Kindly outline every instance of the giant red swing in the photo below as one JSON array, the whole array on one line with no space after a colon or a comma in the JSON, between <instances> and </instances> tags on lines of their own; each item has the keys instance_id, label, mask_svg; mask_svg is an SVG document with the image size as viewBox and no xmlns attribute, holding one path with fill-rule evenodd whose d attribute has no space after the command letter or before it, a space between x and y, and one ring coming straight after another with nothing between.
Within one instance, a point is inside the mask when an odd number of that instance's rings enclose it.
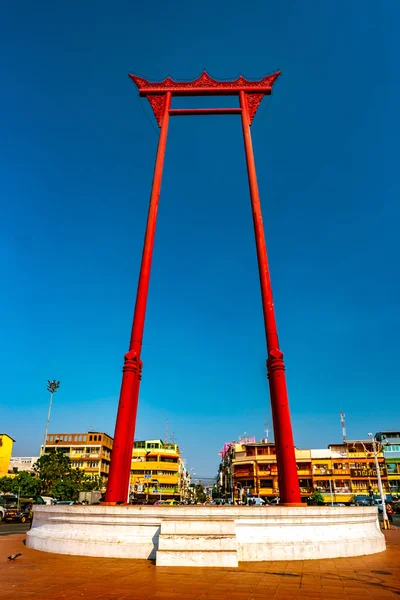
<instances>
[{"instance_id":1,"label":"giant red swing","mask_svg":"<svg viewBox=\"0 0 400 600\"><path fill-rule=\"evenodd\" d=\"M169 78L160 83L148 82L145 78L129 75L139 90L140 96L148 98L160 130L141 265L129 350L124 357L123 373L106 498L106 503L122 503L127 501L129 488L131 463L140 383L142 370L141 352L159 199L169 120L171 116L228 115L237 114L241 117L254 227L267 347L267 366L277 459L280 497L281 504L296 506L301 504L283 355L279 345L258 187L250 130L251 123L264 96L271 94L273 84L279 76L280 72L265 77L258 81L249 81L242 77L230 82L213 80L205 71L200 77L192 82L177 82ZM173 96L239 96L239 108L172 109L171 104Z\"/></svg>"}]
</instances>

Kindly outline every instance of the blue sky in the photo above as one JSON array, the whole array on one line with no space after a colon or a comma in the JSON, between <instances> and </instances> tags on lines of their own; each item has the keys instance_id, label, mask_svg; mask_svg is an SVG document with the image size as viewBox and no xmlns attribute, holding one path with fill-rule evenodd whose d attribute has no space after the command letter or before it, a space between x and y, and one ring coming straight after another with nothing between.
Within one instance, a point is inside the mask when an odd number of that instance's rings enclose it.
<instances>
[{"instance_id":1,"label":"blue sky","mask_svg":"<svg viewBox=\"0 0 400 600\"><path fill-rule=\"evenodd\" d=\"M400 87L398 27L400 6L395 0L341 2L252 2L248 9L238 0L196 3L155 1L151 3L113 2L5 3L1 10L1 82L0 111L2 142L0 147L1 223L1 404L0 429L16 439L15 454L37 454L43 436L48 402L46 379L62 380L52 413L51 431L85 431L90 427L113 434L123 358L128 345L157 139L156 123L146 100L140 100L126 73L133 72L157 81L169 74L178 79L195 79L205 67L214 78L258 77L282 69L272 97L263 100L252 129L281 346L284 352L296 445L322 447L341 439L339 412L345 410L349 438L366 437L366 433L398 426L400 419L398 365L399 311L399 245L398 108ZM189 463L201 477L215 473L222 444L246 432L261 439L265 420L271 421L265 366L266 350L242 138L239 117L172 119L169 134L142 357L144 364L136 434L137 439L164 437L166 418Z\"/></svg>"}]
</instances>

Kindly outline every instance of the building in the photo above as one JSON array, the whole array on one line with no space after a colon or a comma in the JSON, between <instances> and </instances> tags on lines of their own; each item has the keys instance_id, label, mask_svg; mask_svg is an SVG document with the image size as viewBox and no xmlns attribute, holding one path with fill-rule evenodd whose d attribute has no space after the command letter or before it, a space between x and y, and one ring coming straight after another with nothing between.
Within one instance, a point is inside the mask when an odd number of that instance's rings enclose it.
<instances>
[{"instance_id":1,"label":"building","mask_svg":"<svg viewBox=\"0 0 400 600\"><path fill-rule=\"evenodd\" d=\"M249 495L271 500L279 496L278 471L275 444L268 442L255 442L245 441L240 443L233 442L224 446L219 476L219 493L225 494L238 500L245 492ZM312 494L312 466L310 450L300 450L296 448L296 457L301 495L305 500Z\"/></svg>"},{"instance_id":2,"label":"building","mask_svg":"<svg viewBox=\"0 0 400 600\"><path fill-rule=\"evenodd\" d=\"M375 436L379 444L382 444L382 448L385 460L389 489L392 494L400 494L400 432L379 432Z\"/></svg>"},{"instance_id":3,"label":"building","mask_svg":"<svg viewBox=\"0 0 400 600\"><path fill-rule=\"evenodd\" d=\"M15 474L22 471L32 472L34 471L33 466L39 458L39 456L34 457L11 457L9 467L9 474Z\"/></svg>"},{"instance_id":4,"label":"building","mask_svg":"<svg viewBox=\"0 0 400 600\"><path fill-rule=\"evenodd\" d=\"M105 483L108 477L113 442L113 438L103 432L94 432L90 431L86 433L52 433L47 436L45 452L47 453L53 450L67 454L72 462L72 466L84 470L85 474L92 476L99 475ZM43 446L41 446L41 456L43 453Z\"/></svg>"},{"instance_id":5,"label":"building","mask_svg":"<svg viewBox=\"0 0 400 600\"><path fill-rule=\"evenodd\" d=\"M174 499L180 501L186 499L190 484L190 476L180 455L179 447L175 444L168 444L159 439L155 440L135 441L132 454L131 471L131 498L141 500L146 499L152 502L162 499Z\"/></svg>"},{"instance_id":6,"label":"building","mask_svg":"<svg viewBox=\"0 0 400 600\"><path fill-rule=\"evenodd\" d=\"M355 496L379 494L374 452L371 440L345 442L341 444L333 444L324 449L295 449L298 478L302 501L306 502L314 491L319 491L323 496L325 503L336 502L350 503ZM242 441L226 444L220 453L222 457L219 474L218 487L220 494L229 498L240 499L244 491L248 495L264 498L270 501L279 497L279 487L275 443ZM382 448L378 448L378 460L384 492L388 493L399 484L393 483L390 487L386 470L384 454ZM400 483L400 458L393 469L393 480ZM400 457L400 447L396 445L388 446L387 454L398 449Z\"/></svg>"},{"instance_id":7,"label":"building","mask_svg":"<svg viewBox=\"0 0 400 600\"><path fill-rule=\"evenodd\" d=\"M7 434L3 433L0 436L0 477L8 475L10 461L12 454L12 447L15 440Z\"/></svg>"}]
</instances>

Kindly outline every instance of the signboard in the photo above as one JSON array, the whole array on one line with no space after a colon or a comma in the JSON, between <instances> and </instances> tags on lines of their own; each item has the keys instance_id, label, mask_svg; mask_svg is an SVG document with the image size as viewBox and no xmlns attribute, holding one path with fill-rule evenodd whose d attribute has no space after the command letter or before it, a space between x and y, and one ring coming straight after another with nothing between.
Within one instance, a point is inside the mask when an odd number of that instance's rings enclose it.
<instances>
[{"instance_id":1,"label":"signboard","mask_svg":"<svg viewBox=\"0 0 400 600\"><path fill-rule=\"evenodd\" d=\"M138 493L142 493L144 489L144 488L143 484L138 484L137 487L137 491Z\"/></svg>"},{"instance_id":2,"label":"signboard","mask_svg":"<svg viewBox=\"0 0 400 600\"><path fill-rule=\"evenodd\" d=\"M365 468L363 469L350 469L351 478L352 477L377 477L377 473L376 468ZM380 471L381 476L386 476L386 470L383 466L382 468L381 466Z\"/></svg>"},{"instance_id":3,"label":"signboard","mask_svg":"<svg viewBox=\"0 0 400 600\"><path fill-rule=\"evenodd\" d=\"M151 479L152 476L150 475L144 475L144 478L147 479Z\"/></svg>"}]
</instances>

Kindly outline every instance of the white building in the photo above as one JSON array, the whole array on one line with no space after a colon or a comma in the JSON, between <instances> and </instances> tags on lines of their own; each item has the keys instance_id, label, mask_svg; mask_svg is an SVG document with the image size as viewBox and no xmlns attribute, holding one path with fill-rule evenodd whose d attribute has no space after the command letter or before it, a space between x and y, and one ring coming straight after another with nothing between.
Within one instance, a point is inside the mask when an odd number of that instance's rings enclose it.
<instances>
[{"instance_id":1,"label":"white building","mask_svg":"<svg viewBox=\"0 0 400 600\"><path fill-rule=\"evenodd\" d=\"M33 466L39 458L39 455L34 457L11 457L9 467L9 473L13 473L23 471L33 472Z\"/></svg>"}]
</instances>

